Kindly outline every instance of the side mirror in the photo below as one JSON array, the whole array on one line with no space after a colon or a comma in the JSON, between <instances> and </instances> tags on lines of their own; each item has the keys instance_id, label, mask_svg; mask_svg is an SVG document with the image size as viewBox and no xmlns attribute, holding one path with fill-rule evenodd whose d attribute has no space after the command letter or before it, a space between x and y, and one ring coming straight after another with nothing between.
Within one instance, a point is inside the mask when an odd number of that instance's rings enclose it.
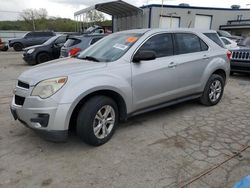
<instances>
[{"instance_id":1,"label":"side mirror","mask_svg":"<svg viewBox=\"0 0 250 188\"><path fill-rule=\"evenodd\" d=\"M156 53L153 51L149 51L143 50L139 51L141 50L137 51L138 52L134 55L133 60L134 63L139 63L141 61L147 61L156 59Z\"/></svg>"}]
</instances>

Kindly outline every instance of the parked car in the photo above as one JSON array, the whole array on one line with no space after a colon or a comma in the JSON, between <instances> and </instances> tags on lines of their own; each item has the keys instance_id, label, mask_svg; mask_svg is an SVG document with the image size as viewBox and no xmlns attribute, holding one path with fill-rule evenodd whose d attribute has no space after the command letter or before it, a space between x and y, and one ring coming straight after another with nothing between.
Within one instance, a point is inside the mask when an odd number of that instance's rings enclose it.
<instances>
[{"instance_id":1,"label":"parked car","mask_svg":"<svg viewBox=\"0 0 250 188\"><path fill-rule=\"evenodd\" d=\"M15 51L20 51L24 48L31 46L38 45L42 44L50 38L56 35L54 32L46 31L32 31L27 33L21 38L17 38L9 40L9 47L13 47Z\"/></svg>"},{"instance_id":2,"label":"parked car","mask_svg":"<svg viewBox=\"0 0 250 188\"><path fill-rule=\"evenodd\" d=\"M217 32L220 37L225 37L230 39L236 42L237 43L239 43L243 38L240 36L232 35L228 32L223 30L218 30Z\"/></svg>"},{"instance_id":3,"label":"parked car","mask_svg":"<svg viewBox=\"0 0 250 188\"><path fill-rule=\"evenodd\" d=\"M250 49L250 37L247 37L243 39L239 44L239 46L244 47L249 47Z\"/></svg>"},{"instance_id":4,"label":"parked car","mask_svg":"<svg viewBox=\"0 0 250 188\"><path fill-rule=\"evenodd\" d=\"M221 39L224 43L227 49L231 50L236 49L240 48L239 47L236 42L228 38L224 37L220 37Z\"/></svg>"},{"instance_id":5,"label":"parked car","mask_svg":"<svg viewBox=\"0 0 250 188\"><path fill-rule=\"evenodd\" d=\"M23 57L24 61L31 65L33 65L43 63L48 61L51 60L59 58L60 54L60 50L63 45L66 41L67 39L67 35L58 35L49 39L44 43L41 45L37 45L29 47L24 49Z\"/></svg>"},{"instance_id":6,"label":"parked car","mask_svg":"<svg viewBox=\"0 0 250 188\"><path fill-rule=\"evenodd\" d=\"M209 106L215 105L221 100L230 70L229 55L228 50L221 47L207 37L202 32L192 29L178 29L174 30L160 29L139 29L114 33L104 38L84 51L76 58L65 58L53 61L26 71L19 76L11 106L11 111L14 118L43 135L49 140L58 141L63 141L67 138L68 130L76 126L77 135L87 143L96 146L106 143L112 136L119 121L125 120L132 116L192 99L199 99L202 104ZM213 33L218 36L215 31L205 31L205 33Z\"/></svg>"},{"instance_id":7,"label":"parked car","mask_svg":"<svg viewBox=\"0 0 250 188\"><path fill-rule=\"evenodd\" d=\"M105 36L107 35L102 34L92 35L94 34L88 35L84 34L86 35L76 36L70 36L67 40L66 42L61 49L61 52L60 57L63 57L74 56L78 54L82 51L88 48L88 47L104 37Z\"/></svg>"},{"instance_id":8,"label":"parked car","mask_svg":"<svg viewBox=\"0 0 250 188\"><path fill-rule=\"evenodd\" d=\"M241 73L250 73L250 37L248 37L239 43L239 49L231 50L232 53L231 58L230 65L231 63L231 74L236 73L234 72Z\"/></svg>"},{"instance_id":9,"label":"parked car","mask_svg":"<svg viewBox=\"0 0 250 188\"><path fill-rule=\"evenodd\" d=\"M8 49L8 44L5 42L0 38L0 51L7 51Z\"/></svg>"}]
</instances>

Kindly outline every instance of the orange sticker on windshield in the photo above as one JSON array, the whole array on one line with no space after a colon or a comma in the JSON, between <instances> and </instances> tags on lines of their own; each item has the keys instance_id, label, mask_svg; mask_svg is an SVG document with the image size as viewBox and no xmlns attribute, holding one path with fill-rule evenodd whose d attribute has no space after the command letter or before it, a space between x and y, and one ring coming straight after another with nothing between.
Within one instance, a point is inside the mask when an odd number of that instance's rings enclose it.
<instances>
[{"instance_id":1,"label":"orange sticker on windshield","mask_svg":"<svg viewBox=\"0 0 250 188\"><path fill-rule=\"evenodd\" d=\"M131 43L132 43L136 42L138 38L136 37L128 37L126 41L126 42Z\"/></svg>"}]
</instances>

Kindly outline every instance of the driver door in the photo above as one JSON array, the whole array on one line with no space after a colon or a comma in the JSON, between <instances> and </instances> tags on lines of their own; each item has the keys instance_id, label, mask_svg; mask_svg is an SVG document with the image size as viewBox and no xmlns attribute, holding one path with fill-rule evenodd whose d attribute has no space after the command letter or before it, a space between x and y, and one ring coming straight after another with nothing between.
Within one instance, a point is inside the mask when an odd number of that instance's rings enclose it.
<instances>
[{"instance_id":1,"label":"driver door","mask_svg":"<svg viewBox=\"0 0 250 188\"><path fill-rule=\"evenodd\" d=\"M60 54L61 47L63 46L66 41L66 37L67 36L63 35L61 36L60 36L56 39L52 48L53 57L55 58L59 58Z\"/></svg>"},{"instance_id":2,"label":"driver door","mask_svg":"<svg viewBox=\"0 0 250 188\"><path fill-rule=\"evenodd\" d=\"M132 79L133 95L133 99L134 109L137 110L141 109L162 103L175 98L178 91L178 74L176 74L176 63L177 59L174 55L173 41L171 33L162 33L154 35L150 38L140 47L138 51L142 50L149 51L154 51L156 54L156 59L152 60L145 61L141 61L137 63L132 62Z\"/></svg>"}]
</instances>

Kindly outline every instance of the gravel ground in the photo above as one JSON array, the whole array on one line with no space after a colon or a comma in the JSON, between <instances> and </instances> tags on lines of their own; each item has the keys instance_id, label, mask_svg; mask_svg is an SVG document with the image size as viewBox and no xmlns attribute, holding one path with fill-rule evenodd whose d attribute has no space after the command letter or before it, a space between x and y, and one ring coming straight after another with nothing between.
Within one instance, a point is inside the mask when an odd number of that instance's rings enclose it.
<instances>
[{"instance_id":1,"label":"gravel ground","mask_svg":"<svg viewBox=\"0 0 250 188\"><path fill-rule=\"evenodd\" d=\"M0 52L0 187L34 188L39 187L120 187L141 187L146 188L159 187L176 188L174 187L207 188L232 187L234 183L250 173L250 151L248 147L250 139L250 75L236 75L230 78L222 100L217 106L205 107L194 101L184 103L135 117L120 125L112 139L106 144L100 147L92 147L82 143L73 133L66 143L53 143L43 140L32 131L13 119L9 111L9 106L17 76L23 71L31 68L23 62L21 53L11 52Z\"/></svg>"}]
</instances>

